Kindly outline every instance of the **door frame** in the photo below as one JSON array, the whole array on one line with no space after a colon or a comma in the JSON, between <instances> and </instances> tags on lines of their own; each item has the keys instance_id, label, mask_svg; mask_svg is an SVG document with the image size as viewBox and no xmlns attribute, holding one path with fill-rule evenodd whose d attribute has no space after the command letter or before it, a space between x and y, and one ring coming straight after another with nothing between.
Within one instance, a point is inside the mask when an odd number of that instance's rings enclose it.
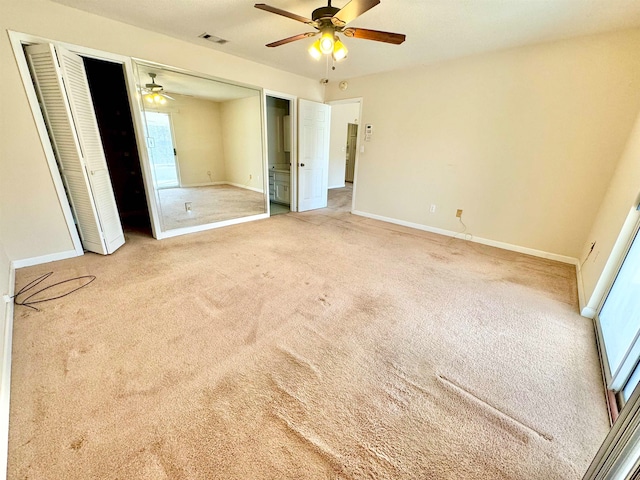
<instances>
[{"instance_id":1,"label":"door frame","mask_svg":"<svg viewBox=\"0 0 640 480\"><path fill-rule=\"evenodd\" d=\"M632 478L633 472L640 470L640 385L635 389L628 402L622 410L619 417L610 430L584 476L582 480L627 480Z\"/></svg>"},{"instance_id":2,"label":"door frame","mask_svg":"<svg viewBox=\"0 0 640 480\"><path fill-rule=\"evenodd\" d=\"M51 144L44 118L42 114L23 49L24 45L48 43L54 45L58 45L78 55L123 65L123 72L133 123L134 132L141 166L143 181L148 205L153 238L159 238L161 232L160 223L160 218L156 203L153 198L149 198L150 192L154 191L152 187L152 174L150 170L146 149L141 147L141 142L145 141L144 133L141 129L142 121L141 112L133 106L137 106L135 76L132 58L125 56L53 40L44 37L8 30L9 37L19 71L33 116L58 198L74 248L75 256L82 256L84 252Z\"/></svg>"},{"instance_id":3,"label":"door frame","mask_svg":"<svg viewBox=\"0 0 640 480\"><path fill-rule=\"evenodd\" d=\"M601 298L593 318L597 336L598 350L603 369L605 384L605 388L609 389L609 385L613 382L612 374L607 355L600 320L600 313L614 285L620 270L635 239L640 242L640 204L630 213L629 218L634 220L631 230L624 228L620 236L625 241L620 243L624 248L617 249L613 263L615 267L612 274L607 275L608 283L608 287Z\"/></svg>"},{"instance_id":4,"label":"door frame","mask_svg":"<svg viewBox=\"0 0 640 480\"><path fill-rule=\"evenodd\" d=\"M263 128L265 133L267 132L267 96L284 100L289 102L289 111L291 127L290 129L291 141L290 164L291 162L290 175L290 211L294 212L298 212L298 179L297 162L298 158L297 145L297 119L298 117L297 104L298 97L273 90L263 89L263 98L264 124ZM264 144L266 163L266 171L264 174L267 181L267 193L268 191L268 135L265 134ZM268 207L267 211L270 216L270 201L267 201Z\"/></svg>"},{"instance_id":5,"label":"door frame","mask_svg":"<svg viewBox=\"0 0 640 480\"><path fill-rule=\"evenodd\" d=\"M359 104L358 122L358 130L356 140L357 147L354 162L354 171L352 196L351 213L355 212L355 204L357 187L357 183L359 164L359 160L361 152L361 148L363 148L362 142L362 138L364 128L361 128L363 124L362 120L364 97L353 97L353 98L337 100L326 102L330 105L350 104L357 103Z\"/></svg>"}]
</instances>

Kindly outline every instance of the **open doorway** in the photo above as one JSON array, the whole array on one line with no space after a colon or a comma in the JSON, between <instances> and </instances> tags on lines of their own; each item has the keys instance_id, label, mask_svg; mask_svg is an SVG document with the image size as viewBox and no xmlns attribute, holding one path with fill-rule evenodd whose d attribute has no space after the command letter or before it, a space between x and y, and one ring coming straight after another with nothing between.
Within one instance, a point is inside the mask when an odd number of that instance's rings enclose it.
<instances>
[{"instance_id":1,"label":"open doorway","mask_svg":"<svg viewBox=\"0 0 640 480\"><path fill-rule=\"evenodd\" d=\"M332 108L331 113L331 131L329 169L329 205L335 208L353 210L353 204L355 185L357 178L357 160L359 152L359 128L361 112L361 99L349 99L330 103Z\"/></svg>"},{"instance_id":2,"label":"open doorway","mask_svg":"<svg viewBox=\"0 0 640 480\"><path fill-rule=\"evenodd\" d=\"M108 168L121 222L124 229L139 231L151 235L151 224L134 127L122 64L87 57L83 57L85 68Z\"/></svg>"},{"instance_id":3,"label":"open doorway","mask_svg":"<svg viewBox=\"0 0 640 480\"><path fill-rule=\"evenodd\" d=\"M293 194L295 178L292 173L293 169L292 113L293 107L290 99L267 95L266 102L267 144L268 172L268 182L270 209L270 216L291 212L296 209L291 205L295 205L295 198Z\"/></svg>"},{"instance_id":4,"label":"open doorway","mask_svg":"<svg viewBox=\"0 0 640 480\"><path fill-rule=\"evenodd\" d=\"M346 160L345 173L345 182L353 183L355 170L355 161L357 149L357 144L358 124L352 123L348 123L347 128Z\"/></svg>"}]
</instances>

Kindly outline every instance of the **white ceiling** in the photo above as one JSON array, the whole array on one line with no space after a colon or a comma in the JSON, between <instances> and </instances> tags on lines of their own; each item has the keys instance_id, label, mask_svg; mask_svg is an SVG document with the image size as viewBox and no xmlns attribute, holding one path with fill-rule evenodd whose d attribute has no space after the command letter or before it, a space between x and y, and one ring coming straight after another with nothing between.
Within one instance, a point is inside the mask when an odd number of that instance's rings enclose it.
<instances>
[{"instance_id":1,"label":"white ceiling","mask_svg":"<svg viewBox=\"0 0 640 480\"><path fill-rule=\"evenodd\" d=\"M348 25L352 26L407 34L407 41L399 46L352 38L343 39L349 50L349 58L336 65L336 71L327 73L327 62L313 60L306 51L312 39L305 39L275 48L266 48L265 44L314 29L302 23L254 8L254 3L264 3L309 18L314 9L327 4L322 0L190 0L53 0L60 3L238 56L311 78L343 79L437 62L468 55L577 36L640 26L640 0L385 0ZM197 37L204 32L226 39L230 42L220 46ZM348 0L335 0L333 6L341 8Z\"/></svg>"}]
</instances>

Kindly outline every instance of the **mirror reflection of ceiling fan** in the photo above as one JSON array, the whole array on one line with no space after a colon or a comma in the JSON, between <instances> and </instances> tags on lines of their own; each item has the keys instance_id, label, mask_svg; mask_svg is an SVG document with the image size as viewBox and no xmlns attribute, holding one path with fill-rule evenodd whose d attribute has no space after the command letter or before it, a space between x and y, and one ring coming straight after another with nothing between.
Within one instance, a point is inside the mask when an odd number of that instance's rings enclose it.
<instances>
[{"instance_id":1,"label":"mirror reflection of ceiling fan","mask_svg":"<svg viewBox=\"0 0 640 480\"><path fill-rule=\"evenodd\" d=\"M398 45L404 42L407 37L403 34L393 33L359 28L349 27L347 25L361 15L380 3L380 0L352 0L341 9L331 6L331 0L327 0L329 5L313 10L311 19L264 4L254 4L255 8L283 16L306 24L312 27L317 31L303 33L267 44L266 47L276 47L321 34L320 39L313 43L309 49L309 53L316 59L320 59L323 54L332 56L335 62L346 58L348 51L336 34L341 33L348 37L370 40Z\"/></svg>"},{"instance_id":2,"label":"mirror reflection of ceiling fan","mask_svg":"<svg viewBox=\"0 0 640 480\"><path fill-rule=\"evenodd\" d=\"M165 105L167 100L174 100L171 96L167 95L164 91L164 87L156 83L155 79L157 75L156 73L148 73L151 78L151 82L140 88L140 92L143 96L144 100L149 103L157 105Z\"/></svg>"}]
</instances>

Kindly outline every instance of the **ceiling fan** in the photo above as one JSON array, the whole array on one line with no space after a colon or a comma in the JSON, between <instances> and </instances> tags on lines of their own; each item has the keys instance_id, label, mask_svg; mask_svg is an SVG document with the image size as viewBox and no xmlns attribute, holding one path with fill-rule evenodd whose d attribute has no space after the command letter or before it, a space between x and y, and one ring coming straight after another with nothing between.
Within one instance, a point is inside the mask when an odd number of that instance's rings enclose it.
<instances>
[{"instance_id":1,"label":"ceiling fan","mask_svg":"<svg viewBox=\"0 0 640 480\"><path fill-rule=\"evenodd\" d=\"M148 73L151 79L151 83L144 84L146 85L140 89L140 91L144 98L148 103L164 105L167 99L174 100L171 96L167 95L164 91L164 87L156 83L155 79L157 75L156 73Z\"/></svg>"},{"instance_id":2,"label":"ceiling fan","mask_svg":"<svg viewBox=\"0 0 640 480\"><path fill-rule=\"evenodd\" d=\"M283 16L306 24L316 29L316 31L303 33L267 44L266 47L276 47L320 34L321 36L309 49L309 53L316 59L322 58L322 54L331 54L336 61L346 58L347 50L336 35L343 32L344 36L388 43L398 45L404 42L407 37L403 34L393 33L359 28L349 27L347 25L361 15L380 3L380 0L351 0L342 9L331 6L331 0L328 0L328 6L317 8L312 12L311 19L264 4L254 4L255 8Z\"/></svg>"}]
</instances>

